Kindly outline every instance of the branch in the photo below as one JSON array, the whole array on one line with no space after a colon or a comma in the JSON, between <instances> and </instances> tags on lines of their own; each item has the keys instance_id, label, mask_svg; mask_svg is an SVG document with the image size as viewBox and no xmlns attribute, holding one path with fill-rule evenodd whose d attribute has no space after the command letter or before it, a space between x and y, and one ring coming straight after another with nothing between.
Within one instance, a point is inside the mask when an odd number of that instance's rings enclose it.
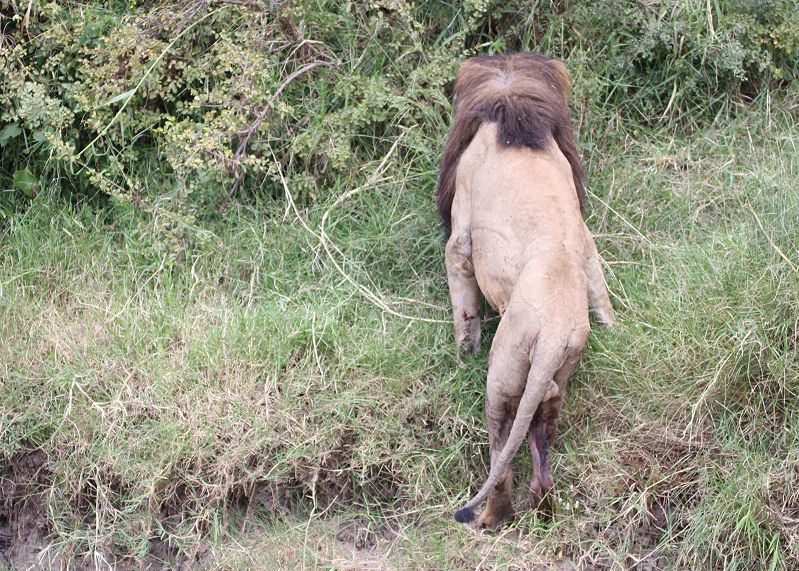
<instances>
[{"instance_id":1,"label":"branch","mask_svg":"<svg viewBox=\"0 0 799 571\"><path fill-rule=\"evenodd\" d=\"M249 140L269 114L275 102L281 94L284 89L295 79L301 75L308 72L317 67L324 66L338 68L336 64L320 61L315 61L304 66L294 72L287 77L270 98L255 120L246 130L242 132L243 138L238 147L233 159L238 164L240 164L246 152L246 148ZM229 200L244 178L245 173L242 168L240 173L227 195L220 206L220 211L224 210Z\"/></svg>"}]
</instances>

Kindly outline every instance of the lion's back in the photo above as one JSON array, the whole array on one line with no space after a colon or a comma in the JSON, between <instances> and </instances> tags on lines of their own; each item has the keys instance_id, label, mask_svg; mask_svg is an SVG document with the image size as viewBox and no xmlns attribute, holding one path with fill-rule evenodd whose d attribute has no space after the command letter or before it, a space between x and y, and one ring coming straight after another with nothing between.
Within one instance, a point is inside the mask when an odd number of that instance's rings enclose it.
<instances>
[{"instance_id":1,"label":"lion's back","mask_svg":"<svg viewBox=\"0 0 799 571\"><path fill-rule=\"evenodd\" d=\"M503 147L495 143L495 127L490 124L483 126L473 142L475 146L464 154L465 164L459 175L465 178L464 190L471 194L470 230L475 274L481 289L491 304L500 309L506 305L524 272L528 274L526 279L539 282L526 284L535 288L544 297L564 295L560 290L584 287L584 259L583 224L569 164L554 143L539 151L523 148ZM551 286L552 292L544 291Z\"/></svg>"}]
</instances>

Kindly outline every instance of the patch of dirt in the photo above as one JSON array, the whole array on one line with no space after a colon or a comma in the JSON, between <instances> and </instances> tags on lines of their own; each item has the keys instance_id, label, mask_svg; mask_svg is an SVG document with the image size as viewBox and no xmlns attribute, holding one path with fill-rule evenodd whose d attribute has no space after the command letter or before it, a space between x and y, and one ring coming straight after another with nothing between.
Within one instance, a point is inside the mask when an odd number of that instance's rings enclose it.
<instances>
[{"instance_id":1,"label":"patch of dirt","mask_svg":"<svg viewBox=\"0 0 799 571\"><path fill-rule=\"evenodd\" d=\"M89 555L80 556L68 561L59 554L51 552L48 537L50 532L43 495L48 484L49 474L46 468L47 456L42 450L36 449L18 453L0 464L0 568L22 571L45 569L67 568L83 571L96 570L100 562L95 560ZM150 552L141 562L125 559L102 560L104 564L120 571L185 571L202 568L207 557L208 547L200 544L189 554L183 554L163 541L153 540Z\"/></svg>"},{"instance_id":2,"label":"patch of dirt","mask_svg":"<svg viewBox=\"0 0 799 571\"><path fill-rule=\"evenodd\" d=\"M141 564L133 562L129 564L121 564L115 567L118 571L188 571L207 568L207 562L209 555L209 547L204 544L197 544L190 554L180 553L166 542L158 540L150 541L150 551Z\"/></svg>"},{"instance_id":3,"label":"patch of dirt","mask_svg":"<svg viewBox=\"0 0 799 571\"><path fill-rule=\"evenodd\" d=\"M37 557L43 547L44 539L48 532L46 515L41 496L41 486L47 476L44 469L46 456L40 449L19 453L11 457L9 461L0 465L0 563L11 568L20 569L32 569L38 567Z\"/></svg>"},{"instance_id":4,"label":"patch of dirt","mask_svg":"<svg viewBox=\"0 0 799 571\"><path fill-rule=\"evenodd\" d=\"M369 524L365 518L358 517L342 523L336 536L337 541L345 545L352 546L355 550L360 551L366 549L370 549L375 546L377 533Z\"/></svg>"}]
</instances>

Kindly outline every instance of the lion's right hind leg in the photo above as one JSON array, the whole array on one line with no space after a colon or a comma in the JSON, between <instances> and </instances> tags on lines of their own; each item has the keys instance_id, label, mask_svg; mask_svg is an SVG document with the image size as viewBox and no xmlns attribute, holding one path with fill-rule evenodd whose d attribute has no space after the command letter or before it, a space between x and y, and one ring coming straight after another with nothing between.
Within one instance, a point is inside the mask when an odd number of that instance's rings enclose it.
<instances>
[{"instance_id":1,"label":"lion's right hind leg","mask_svg":"<svg viewBox=\"0 0 799 571\"><path fill-rule=\"evenodd\" d=\"M479 308L481 293L475 275L471 257L471 238L467 231L455 228L446 246L445 260L452 305L456 342L460 346L474 354L478 353L480 349L480 326Z\"/></svg>"}]
</instances>

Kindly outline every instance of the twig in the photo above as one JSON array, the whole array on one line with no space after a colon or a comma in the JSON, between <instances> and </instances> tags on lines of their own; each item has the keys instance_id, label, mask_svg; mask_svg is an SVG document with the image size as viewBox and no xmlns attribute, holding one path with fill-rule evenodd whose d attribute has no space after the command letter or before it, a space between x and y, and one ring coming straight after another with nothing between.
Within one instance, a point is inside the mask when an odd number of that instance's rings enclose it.
<instances>
[{"instance_id":1,"label":"twig","mask_svg":"<svg viewBox=\"0 0 799 571\"><path fill-rule=\"evenodd\" d=\"M32 11L33 0L29 0L25 14L22 23L22 29L27 30L29 25L30 19L31 9Z\"/></svg>"},{"instance_id":2,"label":"twig","mask_svg":"<svg viewBox=\"0 0 799 571\"><path fill-rule=\"evenodd\" d=\"M402 138L400 135L394 143L378 167L369 178L365 185L352 190L340 196L323 214L318 233L314 231L308 226L299 213L279 164L276 159L274 152L270 149L273 159L277 165L279 175L289 206L304 229L318 240L334 267L343 278L354 287L375 306L387 313L411 321L417 321L429 323L450 323L449 319L445 320L418 317L398 312L392 309L382 297L365 286L359 283L340 266L331 250L335 250L339 255L344 256L340 249L330 241L325 231L325 225L332 210L346 200L366 189L374 187L383 180L379 178L385 166L397 147Z\"/></svg>"},{"instance_id":3,"label":"twig","mask_svg":"<svg viewBox=\"0 0 799 571\"><path fill-rule=\"evenodd\" d=\"M382 170L389 158L393 153L402 137L399 137L394 143L375 172L370 177L366 184L342 195L325 211L320 222L319 237L323 248L339 274L359 291L376 306L387 313L411 321L416 321L430 323L449 323L449 320L417 317L398 312L389 307L385 300L358 282L352 277L346 273L336 260L330 249L330 245L340 253L342 252L333 244L329 240L325 231L325 225L332 210L346 200L379 182L376 178L382 174Z\"/></svg>"},{"instance_id":4,"label":"twig","mask_svg":"<svg viewBox=\"0 0 799 571\"><path fill-rule=\"evenodd\" d=\"M284 189L285 195L290 208L293 210L297 219L305 230L310 234L319 240L320 240L319 235L310 228L300 214L297 208L294 200L282 171L282 170L271 145L268 145L272 158L275 163L281 183Z\"/></svg>"},{"instance_id":5,"label":"twig","mask_svg":"<svg viewBox=\"0 0 799 571\"><path fill-rule=\"evenodd\" d=\"M252 135L257 129L268 114L273 104L277 99L285 88L295 79L299 76L319 66L335 67L335 64L321 61L316 61L304 66L287 77L274 93L254 122L245 132L245 137L238 147L235 158L241 158Z\"/></svg>"},{"instance_id":6,"label":"twig","mask_svg":"<svg viewBox=\"0 0 799 571\"><path fill-rule=\"evenodd\" d=\"M274 9L274 3L272 8L267 6L263 3L256 0L218 0L220 3L225 4L235 5L250 8L254 8L263 11L269 9Z\"/></svg>"},{"instance_id":7,"label":"twig","mask_svg":"<svg viewBox=\"0 0 799 571\"><path fill-rule=\"evenodd\" d=\"M635 232L640 238L646 242L649 246L654 247L654 244L631 223L626 219L618 212L614 209L605 201L594 193L589 190L588 192L592 198L597 200L608 210L614 214L623 222Z\"/></svg>"},{"instance_id":8,"label":"twig","mask_svg":"<svg viewBox=\"0 0 799 571\"><path fill-rule=\"evenodd\" d=\"M255 120L246 130L242 132L243 138L238 147L233 159L239 165L245 154L247 145L253 134L259 127L271 110L272 106L285 88L295 79L301 75L319 66L338 67L337 65L329 62L316 61L302 67L289 75L270 98ZM219 208L222 212L226 207L228 202L242 181L245 175L244 169L240 169L240 173Z\"/></svg>"}]
</instances>

